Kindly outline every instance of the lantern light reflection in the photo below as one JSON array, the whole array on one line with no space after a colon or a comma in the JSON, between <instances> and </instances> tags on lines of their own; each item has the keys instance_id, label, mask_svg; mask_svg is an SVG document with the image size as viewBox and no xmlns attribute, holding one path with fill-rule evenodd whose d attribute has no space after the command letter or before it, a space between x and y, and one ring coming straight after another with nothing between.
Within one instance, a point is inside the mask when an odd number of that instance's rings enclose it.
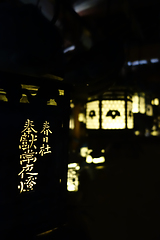
<instances>
[{"instance_id":1,"label":"lantern light reflection","mask_svg":"<svg viewBox=\"0 0 160 240\"><path fill-rule=\"evenodd\" d=\"M82 147L80 150L80 154L82 157L86 157L88 153L88 147Z\"/></svg>"},{"instance_id":2,"label":"lantern light reflection","mask_svg":"<svg viewBox=\"0 0 160 240\"><path fill-rule=\"evenodd\" d=\"M89 164L93 162L93 159L91 155L87 155L86 159L86 163L90 163Z\"/></svg>"},{"instance_id":3,"label":"lantern light reflection","mask_svg":"<svg viewBox=\"0 0 160 240\"><path fill-rule=\"evenodd\" d=\"M153 116L153 109L152 105L148 104L146 107L146 115L149 116Z\"/></svg>"},{"instance_id":4,"label":"lantern light reflection","mask_svg":"<svg viewBox=\"0 0 160 240\"><path fill-rule=\"evenodd\" d=\"M94 102L89 102L87 103L86 116L86 128L89 129L99 129L99 101L92 101Z\"/></svg>"},{"instance_id":5,"label":"lantern light reflection","mask_svg":"<svg viewBox=\"0 0 160 240\"><path fill-rule=\"evenodd\" d=\"M83 113L79 113L78 116L78 121L81 122L86 123L86 121L85 114Z\"/></svg>"},{"instance_id":6,"label":"lantern light reflection","mask_svg":"<svg viewBox=\"0 0 160 240\"><path fill-rule=\"evenodd\" d=\"M90 164L91 163L97 164L102 163L106 162L105 161L105 157L103 156L102 156L98 158L94 158L90 155L89 154L86 158L86 163Z\"/></svg>"},{"instance_id":7,"label":"lantern light reflection","mask_svg":"<svg viewBox=\"0 0 160 240\"><path fill-rule=\"evenodd\" d=\"M156 98L152 100L151 103L153 105L154 105L158 106L159 104L159 100L160 99Z\"/></svg>"},{"instance_id":8,"label":"lantern light reflection","mask_svg":"<svg viewBox=\"0 0 160 240\"><path fill-rule=\"evenodd\" d=\"M140 135L140 131L136 131L133 133L137 136Z\"/></svg>"},{"instance_id":9,"label":"lantern light reflection","mask_svg":"<svg viewBox=\"0 0 160 240\"><path fill-rule=\"evenodd\" d=\"M95 164L104 163L105 162L105 158L106 157L102 156L98 158L93 158L93 163Z\"/></svg>"}]
</instances>

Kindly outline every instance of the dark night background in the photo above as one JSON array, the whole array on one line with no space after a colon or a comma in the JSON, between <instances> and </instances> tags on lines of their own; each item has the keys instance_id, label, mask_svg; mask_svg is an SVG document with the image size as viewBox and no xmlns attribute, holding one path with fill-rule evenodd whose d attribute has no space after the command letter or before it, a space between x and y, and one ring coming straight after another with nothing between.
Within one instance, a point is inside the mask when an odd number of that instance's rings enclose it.
<instances>
[{"instance_id":1,"label":"dark night background","mask_svg":"<svg viewBox=\"0 0 160 240\"><path fill-rule=\"evenodd\" d=\"M83 239L94 240L98 239L149 240L160 240L160 136L144 136L146 126L152 128L155 123L159 132L158 119L160 112L159 106L154 108L154 117L149 121L143 116L137 116L133 131L95 131L88 131L83 124L78 121L78 114L85 111L85 105L89 98L100 97L107 91L121 87L130 89L134 92L138 91L146 93L151 99L160 97L160 2L156 0L91 0L46 0L34 1L20 0L10 1L0 0L0 88L6 91L9 102L7 109L2 102L0 122L1 136L0 142L1 168L1 197L0 201L1 207L1 239L19 238L24 239ZM55 124L55 137L53 141L56 148L55 161L63 160L52 167L57 169L48 169L48 172L55 173L52 180L56 186L50 194L46 187L45 195L36 195L34 204L30 199L30 206L23 211L15 212L14 181L11 188L10 182L4 182L9 173L14 175L15 167L12 151L16 143L13 139L13 134L19 142L19 135L15 133L20 126L16 119L21 119L23 112L18 106L18 102L22 94L26 94L30 100L34 117L38 122L40 117L44 120L44 113L48 113ZM80 183L78 192L66 192L66 164L76 162L80 164L79 179ZM102 168L98 168L93 164L86 164L85 159L80 156L80 148L86 144L93 149L96 157L102 149L105 149L105 162ZM22 228L20 232L17 222L18 216L25 217L31 209L38 212L40 208L43 214L39 213L40 218L34 216L30 222L35 221L29 231L23 221L19 222ZM19 87L22 83L40 85L39 96L37 102L32 101L31 96ZM57 110L47 112L45 104L49 97L57 100L58 104ZM68 116L73 116L75 124L74 129L68 129ZM62 101L58 96L57 90L62 88L67 93ZM56 180L59 173L64 181L59 193L59 186ZM6 119L11 119L10 127L13 132L11 136ZM148 64L131 64L145 59ZM6 145L13 143L10 152L6 152ZM74 108L69 108L69 100L74 104ZM44 235L37 235L48 230L52 230ZM134 134L135 130L140 132L139 137ZM57 80L55 76L65 79L62 81ZM151 59L158 59L156 63L152 63ZM6 187L10 190L6 195ZM5 161L4 155L9 160ZM61 128L63 122L65 128ZM58 196L55 201L54 195Z\"/></svg>"}]
</instances>

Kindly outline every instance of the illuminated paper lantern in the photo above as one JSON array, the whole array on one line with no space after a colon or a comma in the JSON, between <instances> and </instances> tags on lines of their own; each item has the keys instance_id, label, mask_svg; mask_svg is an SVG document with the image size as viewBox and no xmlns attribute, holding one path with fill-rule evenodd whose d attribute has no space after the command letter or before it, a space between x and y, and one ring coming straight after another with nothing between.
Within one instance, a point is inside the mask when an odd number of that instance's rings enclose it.
<instances>
[{"instance_id":1,"label":"illuminated paper lantern","mask_svg":"<svg viewBox=\"0 0 160 240\"><path fill-rule=\"evenodd\" d=\"M65 221L65 202L64 202L67 186L68 133L69 127L69 96L67 87L53 75L53 79L14 75L16 74L0 73L0 107L1 111L0 126L1 137L0 144L1 166L3 170L1 173L1 180L3 184L1 191L3 197L3 201L0 205L0 211L5 213L1 215L4 230L10 227L9 223L17 229L19 233L23 231L38 233L56 227ZM13 79L17 80L13 83Z\"/></svg>"},{"instance_id":2,"label":"illuminated paper lantern","mask_svg":"<svg viewBox=\"0 0 160 240\"><path fill-rule=\"evenodd\" d=\"M160 99L156 98L151 101L152 105L158 106L159 104L159 100Z\"/></svg>"},{"instance_id":3,"label":"illuminated paper lantern","mask_svg":"<svg viewBox=\"0 0 160 240\"><path fill-rule=\"evenodd\" d=\"M146 107L146 115L149 116L153 116L153 108L151 104L147 104Z\"/></svg>"},{"instance_id":4,"label":"illuminated paper lantern","mask_svg":"<svg viewBox=\"0 0 160 240\"><path fill-rule=\"evenodd\" d=\"M133 113L140 113L145 114L146 112L146 108L145 97L145 93L135 93L132 97L133 104L132 105L132 109Z\"/></svg>"},{"instance_id":5,"label":"illuminated paper lantern","mask_svg":"<svg viewBox=\"0 0 160 240\"><path fill-rule=\"evenodd\" d=\"M87 103L86 114L87 118L86 116L86 128L89 129L99 129L100 127L100 121L99 123L100 115L100 109L99 107L100 101L92 101Z\"/></svg>"},{"instance_id":6,"label":"illuminated paper lantern","mask_svg":"<svg viewBox=\"0 0 160 240\"><path fill-rule=\"evenodd\" d=\"M69 165L68 163L68 168L67 183L67 190L71 192L75 192L78 191L79 179L78 175L79 176L78 170L79 172L80 168L80 167L78 163L70 163Z\"/></svg>"},{"instance_id":7,"label":"illuminated paper lantern","mask_svg":"<svg viewBox=\"0 0 160 240\"><path fill-rule=\"evenodd\" d=\"M103 95L99 100L95 100L91 101L86 104L86 128L89 129L132 129L133 127L133 123L132 104L132 100L131 95L128 94L128 95L124 92L108 92Z\"/></svg>"}]
</instances>

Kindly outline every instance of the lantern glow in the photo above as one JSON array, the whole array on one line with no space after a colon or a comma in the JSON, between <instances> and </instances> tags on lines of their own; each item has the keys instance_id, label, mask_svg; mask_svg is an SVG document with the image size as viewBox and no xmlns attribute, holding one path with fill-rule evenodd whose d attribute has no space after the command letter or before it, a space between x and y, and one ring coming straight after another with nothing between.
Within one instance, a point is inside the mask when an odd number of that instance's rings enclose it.
<instances>
[{"instance_id":1,"label":"lantern glow","mask_svg":"<svg viewBox=\"0 0 160 240\"><path fill-rule=\"evenodd\" d=\"M87 104L86 119L86 128L89 129L99 129L100 126L99 121L99 101L93 101L88 103Z\"/></svg>"},{"instance_id":2,"label":"lantern glow","mask_svg":"<svg viewBox=\"0 0 160 240\"><path fill-rule=\"evenodd\" d=\"M154 105L158 106L159 104L159 100L160 99L156 98L151 101L152 105Z\"/></svg>"},{"instance_id":3,"label":"lantern glow","mask_svg":"<svg viewBox=\"0 0 160 240\"><path fill-rule=\"evenodd\" d=\"M37 160L36 154L37 154L36 150L37 148L34 142L37 141L37 132L34 128L34 125L32 120L31 122L28 118L24 126L24 130L20 133L22 133L20 140L19 150L20 149L23 151L21 155L20 156L20 165L22 166L22 170L17 175L21 177L20 184L19 186L18 184L18 189L20 189L20 193L33 190L34 186L35 184L36 186L36 181L38 173L36 173L33 171L32 171L34 168L34 164Z\"/></svg>"},{"instance_id":4,"label":"lantern glow","mask_svg":"<svg viewBox=\"0 0 160 240\"><path fill-rule=\"evenodd\" d=\"M80 122L84 122L85 123L86 122L85 115L84 113L79 113L78 116L78 121Z\"/></svg>"},{"instance_id":5,"label":"lantern glow","mask_svg":"<svg viewBox=\"0 0 160 240\"><path fill-rule=\"evenodd\" d=\"M86 159L86 163L90 163L89 164L93 162L93 159L91 155L87 155Z\"/></svg>"},{"instance_id":6,"label":"lantern glow","mask_svg":"<svg viewBox=\"0 0 160 240\"><path fill-rule=\"evenodd\" d=\"M8 100L6 96L6 92L2 89L0 89L0 101L8 102Z\"/></svg>"},{"instance_id":7,"label":"lantern glow","mask_svg":"<svg viewBox=\"0 0 160 240\"><path fill-rule=\"evenodd\" d=\"M102 103L102 129L124 129L125 127L125 101L123 100L103 100Z\"/></svg>"},{"instance_id":8,"label":"lantern glow","mask_svg":"<svg viewBox=\"0 0 160 240\"><path fill-rule=\"evenodd\" d=\"M127 103L127 125L128 129L133 129L134 125L133 118L132 108L132 104L129 100Z\"/></svg>"},{"instance_id":9,"label":"lantern glow","mask_svg":"<svg viewBox=\"0 0 160 240\"><path fill-rule=\"evenodd\" d=\"M135 94L132 98L133 103L132 108L133 113L138 113L139 109L138 107L139 103L139 101L138 94Z\"/></svg>"},{"instance_id":10,"label":"lantern glow","mask_svg":"<svg viewBox=\"0 0 160 240\"><path fill-rule=\"evenodd\" d=\"M92 163L96 164L103 163L105 162L105 158L106 157L102 156L98 158L94 158L90 155L87 155L86 159L86 163L88 163L88 164Z\"/></svg>"},{"instance_id":11,"label":"lantern glow","mask_svg":"<svg viewBox=\"0 0 160 240\"><path fill-rule=\"evenodd\" d=\"M145 111L145 97L144 96L140 96L140 104L139 102L140 113L143 113L144 115Z\"/></svg>"},{"instance_id":12,"label":"lantern glow","mask_svg":"<svg viewBox=\"0 0 160 240\"><path fill-rule=\"evenodd\" d=\"M95 164L104 163L105 162L105 158L106 157L102 156L98 158L93 158L93 163Z\"/></svg>"},{"instance_id":13,"label":"lantern glow","mask_svg":"<svg viewBox=\"0 0 160 240\"><path fill-rule=\"evenodd\" d=\"M149 116L153 116L153 109L152 105L148 104L146 107L146 115Z\"/></svg>"},{"instance_id":14,"label":"lantern glow","mask_svg":"<svg viewBox=\"0 0 160 240\"><path fill-rule=\"evenodd\" d=\"M67 183L67 190L73 192L79 191L78 190L79 181L78 176L78 172L80 169L80 167L78 163L70 163L72 164L68 164L68 168Z\"/></svg>"},{"instance_id":15,"label":"lantern glow","mask_svg":"<svg viewBox=\"0 0 160 240\"><path fill-rule=\"evenodd\" d=\"M136 93L132 96L133 105L132 103L132 112L135 113L140 113L144 114L146 110L145 99L145 94L143 93L140 94Z\"/></svg>"},{"instance_id":16,"label":"lantern glow","mask_svg":"<svg viewBox=\"0 0 160 240\"><path fill-rule=\"evenodd\" d=\"M73 130L75 126L74 122L74 118L72 116L69 121L69 128Z\"/></svg>"},{"instance_id":17,"label":"lantern glow","mask_svg":"<svg viewBox=\"0 0 160 240\"><path fill-rule=\"evenodd\" d=\"M80 154L82 157L86 157L88 153L88 147L82 147L80 150Z\"/></svg>"},{"instance_id":18,"label":"lantern glow","mask_svg":"<svg viewBox=\"0 0 160 240\"><path fill-rule=\"evenodd\" d=\"M105 130L116 129L133 129L133 123L132 102L132 97L130 93L128 93L123 89L111 92L107 92L100 96L99 100L95 100L91 101L86 104L86 128L89 129L101 129Z\"/></svg>"},{"instance_id":19,"label":"lantern glow","mask_svg":"<svg viewBox=\"0 0 160 240\"><path fill-rule=\"evenodd\" d=\"M22 134L20 140L19 148L22 152L20 155L20 164L22 168L20 172L18 174L21 178L20 185L18 185L18 189L20 189L20 193L28 191L34 190L34 186L36 185L36 181L38 173L33 172L35 162L37 161L37 153L38 155L37 148L35 142L37 142L37 137L38 131L35 130L34 127L33 121L32 121L28 119L25 123L24 128L21 132ZM48 143L48 138L49 133L52 134L51 130L50 129L49 122L45 121L43 125L43 128L40 134L43 134L43 143L41 147L40 148L39 153L42 157L45 154L52 153L51 148Z\"/></svg>"},{"instance_id":20,"label":"lantern glow","mask_svg":"<svg viewBox=\"0 0 160 240\"><path fill-rule=\"evenodd\" d=\"M51 100L47 101L47 105L57 106L57 104L55 100L56 99L49 99Z\"/></svg>"}]
</instances>

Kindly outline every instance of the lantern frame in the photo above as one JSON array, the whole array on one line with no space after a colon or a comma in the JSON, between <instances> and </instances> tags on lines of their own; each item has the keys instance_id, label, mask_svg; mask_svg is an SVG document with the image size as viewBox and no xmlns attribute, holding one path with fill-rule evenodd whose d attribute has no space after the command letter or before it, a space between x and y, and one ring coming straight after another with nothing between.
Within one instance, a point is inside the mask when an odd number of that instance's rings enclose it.
<instances>
[{"instance_id":1,"label":"lantern frame","mask_svg":"<svg viewBox=\"0 0 160 240\"><path fill-rule=\"evenodd\" d=\"M89 100L86 105L86 127L89 130L110 130L128 129L133 129L134 125L132 109L132 96L131 92L123 89L116 89L111 91L106 92L98 97L94 96L93 98L89 98ZM108 128L104 128L103 123L103 115L102 117L103 109L103 103L105 103L105 101L117 101L119 104L124 102L124 127L118 127ZM96 126L96 129L88 126L90 126L89 120L88 118L90 113L88 108L87 107L91 103L95 103L95 101L98 108L98 110L96 109L97 114L98 112L97 120L98 126ZM112 112L111 111L112 118L114 118L113 113L116 115L117 114L113 112L115 111L119 112L118 111L118 109L110 109ZM131 120L131 126L127 126L129 125L129 120ZM129 117L128 112L131 116L131 119L129 119ZM93 111L93 116L95 110L91 110L90 111ZM130 110L129 108L129 104L131 104Z\"/></svg>"},{"instance_id":2,"label":"lantern frame","mask_svg":"<svg viewBox=\"0 0 160 240\"><path fill-rule=\"evenodd\" d=\"M0 102L1 112L0 126L1 130L1 140L0 138L1 155L3 156L2 167L8 171L0 173L3 184L3 189L4 203L1 201L0 208L6 210L3 220L3 229L4 233L9 230L17 230L16 236L27 232L30 237L53 228L61 227L66 221L66 205L67 183L67 170L68 152L69 130L69 115L70 111L69 102L69 87L60 80L63 80L55 76L51 77L37 77L8 73L4 72L0 72L0 88L2 97ZM21 163L23 159L22 155L24 154L23 149L19 147L21 136L24 132L24 125L28 118L34 125L33 129L37 132L38 139L35 143L37 154L34 160L34 169L30 168L26 174L30 174L33 170L37 178L32 191L20 191L19 185L22 178L19 174L23 171ZM43 124L48 120L52 134L48 136L44 136L43 129ZM48 137L46 144L49 150L47 154L41 155L41 151L45 137ZM10 188L8 188L7 182L10 182ZM40 86L37 91L35 86ZM31 143L31 138L27 141ZM10 201L10 206L6 204ZM10 228L14 225L14 229ZM9 86L12 85L13 89ZM7 218L9 219L10 225Z\"/></svg>"}]
</instances>

